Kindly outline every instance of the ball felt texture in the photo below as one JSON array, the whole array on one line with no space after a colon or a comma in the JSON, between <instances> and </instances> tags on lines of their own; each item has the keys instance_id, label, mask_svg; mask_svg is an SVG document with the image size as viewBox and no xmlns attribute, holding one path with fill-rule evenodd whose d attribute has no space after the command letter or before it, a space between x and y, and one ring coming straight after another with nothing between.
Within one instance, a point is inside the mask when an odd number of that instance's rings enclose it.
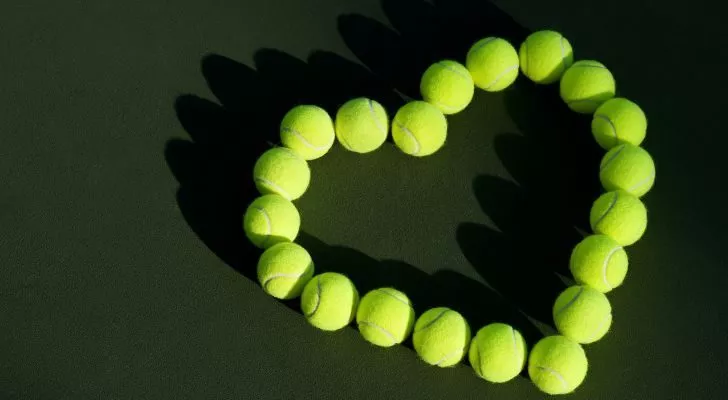
<instances>
[{"instance_id":1,"label":"ball felt texture","mask_svg":"<svg viewBox=\"0 0 728 400\"><path fill-rule=\"evenodd\" d=\"M264 152L257 161L254 167L253 174L256 186L262 194L278 194L288 200L294 200L300 198L305 192L310 182L311 174L310 169L307 162L292 150L285 147L277 147Z\"/></svg>"},{"instance_id":2,"label":"ball felt texture","mask_svg":"<svg viewBox=\"0 0 728 400\"><path fill-rule=\"evenodd\" d=\"M533 383L542 391L551 395L572 393L585 379L588 369L588 362L583 348L577 343L563 336L556 335L543 338L534 346L529 355L528 368L529 375Z\"/></svg>"},{"instance_id":3,"label":"ball felt texture","mask_svg":"<svg viewBox=\"0 0 728 400\"><path fill-rule=\"evenodd\" d=\"M414 349L422 360L429 364L441 367L453 366L461 361L467 350L470 343L471 333L468 323L459 312L443 307L437 307L429 310L422 314L416 321L413 334L413 341Z\"/></svg>"},{"instance_id":4,"label":"ball felt texture","mask_svg":"<svg viewBox=\"0 0 728 400\"><path fill-rule=\"evenodd\" d=\"M565 101L569 108L576 112L585 114L594 113L597 108L608 100L614 97L616 89L616 83L610 71L601 63L591 60L582 60L574 63L566 70L561 79L560 84L560 92L561 98Z\"/></svg>"},{"instance_id":5,"label":"ball felt texture","mask_svg":"<svg viewBox=\"0 0 728 400\"><path fill-rule=\"evenodd\" d=\"M606 101L595 110L591 125L592 132L597 143L603 148L608 150L622 143L626 143L638 146L642 143L646 136L647 126L647 120L644 112L637 104L627 99L617 97Z\"/></svg>"},{"instance_id":6,"label":"ball felt texture","mask_svg":"<svg viewBox=\"0 0 728 400\"><path fill-rule=\"evenodd\" d=\"M293 150L306 160L311 160L319 158L326 154L332 146L335 139L335 135L333 121L327 112L323 109L317 106L311 105L300 105L291 109L284 117L281 123L280 130L281 140L283 145Z\"/></svg>"},{"instance_id":7,"label":"ball felt texture","mask_svg":"<svg viewBox=\"0 0 728 400\"><path fill-rule=\"evenodd\" d=\"M361 300L357 312L356 320L360 332L363 338L373 344L384 347L389 347L403 342L410 334L414 325L415 315L410 301L404 293L392 288L380 288L368 292Z\"/></svg>"},{"instance_id":8,"label":"ball felt texture","mask_svg":"<svg viewBox=\"0 0 728 400\"><path fill-rule=\"evenodd\" d=\"M639 240L645 232L647 225L647 210L643 203L635 196L623 191L612 191L603 194L593 203L590 213L590 225L595 233L603 234L609 236L622 246L628 246L633 244Z\"/></svg>"},{"instance_id":9,"label":"ball felt texture","mask_svg":"<svg viewBox=\"0 0 728 400\"><path fill-rule=\"evenodd\" d=\"M348 101L337 110L335 126L336 136L340 144L347 150L358 153L369 153L379 148L385 141L387 137L389 129L389 120L386 112L383 106L377 102L373 100L365 98L357 98Z\"/></svg>"},{"instance_id":10,"label":"ball felt texture","mask_svg":"<svg viewBox=\"0 0 728 400\"><path fill-rule=\"evenodd\" d=\"M506 324L500 323L492 323L480 329L472 341L469 352L469 362L478 376L490 382L497 383L507 382L517 376L524 368L527 358L527 349L525 341L521 333Z\"/></svg>"},{"instance_id":11,"label":"ball felt texture","mask_svg":"<svg viewBox=\"0 0 728 400\"><path fill-rule=\"evenodd\" d=\"M432 65L426 70L421 79L420 89L423 99L429 103L435 105L443 114L454 114L459 112L466 108L470 103L474 94L474 85L473 80L468 70L461 64L451 60L443 60Z\"/></svg>"},{"instance_id":12,"label":"ball felt texture","mask_svg":"<svg viewBox=\"0 0 728 400\"><path fill-rule=\"evenodd\" d=\"M618 190L622 190L635 196L640 197L644 195L653 187L655 179L655 165L652 158L648 152L640 147L629 144L622 144L612 148L606 153L601 162L599 177L604 188L609 191Z\"/></svg>"},{"instance_id":13,"label":"ball felt texture","mask_svg":"<svg viewBox=\"0 0 728 400\"><path fill-rule=\"evenodd\" d=\"M275 244L282 242L292 242L297 237L300 227L300 215L293 203L276 194L269 194L257 198L249 205L244 216L244 231L249 240L257 247L265 249Z\"/></svg>"},{"instance_id":14,"label":"ball felt texture","mask_svg":"<svg viewBox=\"0 0 728 400\"><path fill-rule=\"evenodd\" d=\"M625 250L616 241L605 235L597 234L588 236L575 246L570 256L570 269L576 281L580 284L587 285L603 293L609 292L622 284L628 271L628 256Z\"/></svg>"},{"instance_id":15,"label":"ball felt texture","mask_svg":"<svg viewBox=\"0 0 728 400\"><path fill-rule=\"evenodd\" d=\"M472 46L467 54L466 61L466 67L472 76L475 86L485 91L494 92L500 91L511 85L517 79L520 63L518 54L513 46L507 41L501 38L493 37L488 37L478 41Z\"/></svg>"},{"instance_id":16,"label":"ball felt texture","mask_svg":"<svg viewBox=\"0 0 728 400\"><path fill-rule=\"evenodd\" d=\"M304 248L297 244L284 242L272 246L263 252L259 260L257 268L258 279L265 292L279 299L293 299L300 295L308 281L312 278L314 271L314 265L310 255Z\"/></svg>"},{"instance_id":17,"label":"ball felt texture","mask_svg":"<svg viewBox=\"0 0 728 400\"><path fill-rule=\"evenodd\" d=\"M301 296L301 309L309 323L317 328L327 331L333 331L341 329L346 326L354 319L359 299L358 291L348 277L338 273L328 272L313 277L306 285Z\"/></svg>"},{"instance_id":18,"label":"ball felt texture","mask_svg":"<svg viewBox=\"0 0 728 400\"><path fill-rule=\"evenodd\" d=\"M559 80L563 74L573 63L573 51L569 41L559 33L551 30L541 30L533 33L527 37L520 47L519 52L520 66L523 74L533 81L540 84L550 84Z\"/></svg>"},{"instance_id":19,"label":"ball felt texture","mask_svg":"<svg viewBox=\"0 0 728 400\"><path fill-rule=\"evenodd\" d=\"M576 285L568 288L561 293L556 300L553 307L553 316L556 327L563 336L582 344L592 343L602 338L608 331L612 322L612 313L611 306L606 296L602 292L585 285Z\"/></svg>"},{"instance_id":20,"label":"ball felt texture","mask_svg":"<svg viewBox=\"0 0 728 400\"><path fill-rule=\"evenodd\" d=\"M435 106L423 101L412 101L401 107L395 115L392 126L392 136L397 147L407 154L418 157L423 157L433 154L444 145L447 134L447 121L442 112Z\"/></svg>"}]
</instances>

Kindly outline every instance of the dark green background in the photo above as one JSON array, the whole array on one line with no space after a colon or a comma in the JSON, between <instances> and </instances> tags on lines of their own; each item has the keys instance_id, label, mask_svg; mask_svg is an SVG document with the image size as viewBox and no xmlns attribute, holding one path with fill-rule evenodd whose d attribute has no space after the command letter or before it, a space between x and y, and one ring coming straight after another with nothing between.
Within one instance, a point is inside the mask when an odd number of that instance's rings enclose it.
<instances>
[{"instance_id":1,"label":"dark green background","mask_svg":"<svg viewBox=\"0 0 728 400\"><path fill-rule=\"evenodd\" d=\"M331 111L348 98L367 95L382 101L392 115L404 96L417 96L418 77L429 63L445 57L461 60L476 39L495 34L518 44L531 30L556 28L571 40L577 59L599 59L614 72L620 94L638 102L650 117L646 146L657 162L657 184L644 199L650 211L647 236L628 249L631 265L625 285L609 295L615 314L612 331L601 342L585 347L590 361L589 375L572 399L713 399L726 389L727 310L726 225L724 89L726 85L723 16L705 0L687 2L616 0L608 2L478 1L351 0L181 1L162 0L92 1L5 0L0 7L0 272L0 399L241 398L245 399L434 398L543 398L524 375L505 385L492 385L475 377L468 365L441 370L421 363L409 344L382 350L363 341L354 328L327 334L310 327L293 303L281 303L263 293L254 278L258 252L243 238L240 215L256 194L250 178L255 157L277 140L277 126L285 110L300 102L318 103ZM513 323L532 343L551 329L549 308L563 284L569 252L587 226L588 209L600 190L596 173L601 153L589 133L589 119L567 111L554 87L538 88L523 79L499 95L479 92L468 110L451 118L447 146L426 160L407 157L389 143L373 154L353 155L336 146L325 158L311 162L313 177L309 192L297 203L304 217L300 242L311 251L319 269L347 272L361 291L391 284L409 293L419 311L438 304L460 309L475 330L494 319Z\"/></svg>"}]
</instances>

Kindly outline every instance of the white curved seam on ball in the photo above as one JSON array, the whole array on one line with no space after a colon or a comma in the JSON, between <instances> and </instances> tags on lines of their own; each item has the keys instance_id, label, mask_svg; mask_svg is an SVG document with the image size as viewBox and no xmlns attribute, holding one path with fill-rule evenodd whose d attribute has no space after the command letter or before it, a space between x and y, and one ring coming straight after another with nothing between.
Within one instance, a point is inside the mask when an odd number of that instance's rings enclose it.
<instances>
[{"instance_id":1,"label":"white curved seam on ball","mask_svg":"<svg viewBox=\"0 0 728 400\"><path fill-rule=\"evenodd\" d=\"M289 193L273 182L265 178L257 177L255 180L273 188L279 194L283 197L290 201L292 198Z\"/></svg>"},{"instance_id":2,"label":"white curved seam on ball","mask_svg":"<svg viewBox=\"0 0 728 400\"><path fill-rule=\"evenodd\" d=\"M518 65L514 66L512 66L509 68L500 73L493 81L491 81L489 85L485 87L485 90L489 89L499 82L499 80L503 78L506 74L514 70L514 69L518 69Z\"/></svg>"},{"instance_id":3,"label":"white curved seam on ball","mask_svg":"<svg viewBox=\"0 0 728 400\"><path fill-rule=\"evenodd\" d=\"M454 112L457 111L457 108L437 101L432 100L429 102L433 103L440 108L443 108L450 112Z\"/></svg>"},{"instance_id":4,"label":"white curved seam on ball","mask_svg":"<svg viewBox=\"0 0 728 400\"><path fill-rule=\"evenodd\" d=\"M473 48L470 51L470 53L472 53L476 52L489 43L496 39L495 37L489 37L482 40L482 43L476 45L478 46Z\"/></svg>"},{"instance_id":5,"label":"white curved seam on ball","mask_svg":"<svg viewBox=\"0 0 728 400\"><path fill-rule=\"evenodd\" d=\"M287 127L284 127L283 130L292 133L306 146L314 150L318 151L322 151L327 149L327 145L321 146L317 146L311 143L299 132L295 129Z\"/></svg>"},{"instance_id":6,"label":"white curved seam on ball","mask_svg":"<svg viewBox=\"0 0 728 400\"><path fill-rule=\"evenodd\" d=\"M436 366L440 366L441 364L454 356L455 356L458 354L459 350L455 350L450 353L446 355L435 363Z\"/></svg>"},{"instance_id":7,"label":"white curved seam on ball","mask_svg":"<svg viewBox=\"0 0 728 400\"><path fill-rule=\"evenodd\" d=\"M613 153L611 157L604 161L600 167L600 172L604 170L612 161L614 161L625 148L627 146L623 145Z\"/></svg>"},{"instance_id":8,"label":"white curved seam on ball","mask_svg":"<svg viewBox=\"0 0 728 400\"><path fill-rule=\"evenodd\" d=\"M255 206L254 209L258 210L264 217L266 221L267 227L267 234L266 232L265 237L263 240L259 245L264 247L267 242L272 234L272 222L269 216L265 210L264 208Z\"/></svg>"},{"instance_id":9,"label":"white curved seam on ball","mask_svg":"<svg viewBox=\"0 0 728 400\"><path fill-rule=\"evenodd\" d=\"M311 312L306 314L306 317L310 317L314 315L318 309L321 302L321 296L322 292L321 287L321 280L319 277L317 280L317 300L316 304L314 308Z\"/></svg>"},{"instance_id":10,"label":"white curved seam on ball","mask_svg":"<svg viewBox=\"0 0 728 400\"><path fill-rule=\"evenodd\" d=\"M437 317L430 321L418 330L415 332L421 332L429 328L430 327L442 317L451 310L447 309L445 310L443 310Z\"/></svg>"},{"instance_id":11,"label":"white curved seam on ball","mask_svg":"<svg viewBox=\"0 0 728 400\"><path fill-rule=\"evenodd\" d=\"M650 175L644 178L638 182L628 188L627 191L631 193L642 186L646 184L655 177L655 171L653 170Z\"/></svg>"},{"instance_id":12,"label":"white curved seam on ball","mask_svg":"<svg viewBox=\"0 0 728 400\"><path fill-rule=\"evenodd\" d=\"M406 127L400 123L396 121L394 121L399 127L402 131L406 133L411 139L415 143L416 149L413 153L410 154L415 155L419 154L421 147L414 134Z\"/></svg>"},{"instance_id":13,"label":"white curved seam on ball","mask_svg":"<svg viewBox=\"0 0 728 400\"><path fill-rule=\"evenodd\" d=\"M587 339L589 343L593 342L597 336L598 336L606 322L610 320L612 316L610 312L608 315L602 318L602 320L598 326L593 330L591 334Z\"/></svg>"},{"instance_id":14,"label":"white curved seam on ball","mask_svg":"<svg viewBox=\"0 0 728 400\"><path fill-rule=\"evenodd\" d=\"M595 113L594 118L598 118L603 120L607 122L610 126L612 130L615 140L615 145L619 144L619 139L616 128L614 124L607 116L600 114L596 114Z\"/></svg>"},{"instance_id":15,"label":"white curved seam on ball","mask_svg":"<svg viewBox=\"0 0 728 400\"><path fill-rule=\"evenodd\" d=\"M564 305L554 313L554 316L556 316L568 308L573 304L574 304L579 297L580 297L584 290L584 286L580 286L579 288L579 292L571 299Z\"/></svg>"},{"instance_id":16,"label":"white curved seam on ball","mask_svg":"<svg viewBox=\"0 0 728 400\"><path fill-rule=\"evenodd\" d=\"M595 222L594 227L596 228L599 223L605 218L616 204L618 197L619 193L618 192L614 192L614 196L611 203L608 208L600 218Z\"/></svg>"},{"instance_id":17,"label":"white curved seam on ball","mask_svg":"<svg viewBox=\"0 0 728 400\"><path fill-rule=\"evenodd\" d=\"M519 355L517 339L516 334L516 330L511 327L513 341L514 349L514 355L518 356ZM520 363L519 365L521 365Z\"/></svg>"},{"instance_id":18,"label":"white curved seam on ball","mask_svg":"<svg viewBox=\"0 0 728 400\"><path fill-rule=\"evenodd\" d=\"M613 288L611 284L609 283L607 275L607 270L610 262L613 255L622 248L621 246L617 246L609 252L603 264L602 272L602 276L604 283L608 289L608 290L612 290Z\"/></svg>"},{"instance_id":19,"label":"white curved seam on ball","mask_svg":"<svg viewBox=\"0 0 728 400\"><path fill-rule=\"evenodd\" d=\"M395 299L411 308L411 304L409 302L402 299L395 295L383 290L379 289L376 291L379 292L389 296Z\"/></svg>"},{"instance_id":20,"label":"white curved seam on ball","mask_svg":"<svg viewBox=\"0 0 728 400\"><path fill-rule=\"evenodd\" d=\"M461 72L450 67L442 62L438 62L437 64L443 68L458 75L464 79L468 80L472 80L472 77L469 75L465 75Z\"/></svg>"},{"instance_id":21,"label":"white curved seam on ball","mask_svg":"<svg viewBox=\"0 0 728 400\"><path fill-rule=\"evenodd\" d=\"M607 69L604 65L592 64L581 62L583 63L576 64L575 67L580 68L592 68Z\"/></svg>"},{"instance_id":22,"label":"white curved seam on ball","mask_svg":"<svg viewBox=\"0 0 728 400\"><path fill-rule=\"evenodd\" d=\"M568 383L564 377L559 373L553 369L543 366L536 366L536 368L546 372L556 377L562 384L565 392L569 389Z\"/></svg>"},{"instance_id":23,"label":"white curved seam on ball","mask_svg":"<svg viewBox=\"0 0 728 400\"><path fill-rule=\"evenodd\" d=\"M383 333L391 339L393 344L396 344L397 342L396 338L390 332L374 323L367 321L363 321L359 322L360 326L362 324L373 327L374 328L378 330L382 333Z\"/></svg>"},{"instance_id":24,"label":"white curved seam on ball","mask_svg":"<svg viewBox=\"0 0 728 400\"><path fill-rule=\"evenodd\" d=\"M273 280L279 278L299 278L304 275L305 271L304 273L298 274L290 274L280 273L269 276L264 282L263 285L265 287Z\"/></svg>"},{"instance_id":25,"label":"white curved seam on ball","mask_svg":"<svg viewBox=\"0 0 728 400\"><path fill-rule=\"evenodd\" d=\"M382 132L386 135L387 134L386 130L382 125L378 119L376 113L374 109L373 101L369 98L368 101L369 109L375 124L380 132Z\"/></svg>"}]
</instances>

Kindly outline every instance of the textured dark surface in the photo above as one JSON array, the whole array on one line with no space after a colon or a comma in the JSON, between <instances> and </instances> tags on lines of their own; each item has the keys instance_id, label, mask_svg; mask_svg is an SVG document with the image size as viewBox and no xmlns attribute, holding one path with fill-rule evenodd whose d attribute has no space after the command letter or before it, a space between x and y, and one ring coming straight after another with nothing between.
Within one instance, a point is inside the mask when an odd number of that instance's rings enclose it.
<instances>
[{"instance_id":1,"label":"textured dark surface","mask_svg":"<svg viewBox=\"0 0 728 400\"><path fill-rule=\"evenodd\" d=\"M559 29L571 40L577 59L599 59L615 73L619 93L640 103L650 117L646 146L657 162L657 185L645 199L651 215L645 238L628 249L631 266L625 285L609 295L615 314L612 331L602 341L586 347L590 374L572 399L713 399L726 390L726 257L719 252L726 242L725 134L719 90L727 86L718 38L727 36L721 14L701 0L688 3L616 0L598 5L581 1L471 1L357 0L177 1L153 0L51 2L5 0L0 7L0 118L2 122L0 160L0 395L3 399L168 398L320 399L359 398L479 398L530 399L543 397L524 375L505 385L491 385L475 377L468 365L438 370L419 361L409 345L379 350L361 339L353 327L331 335L309 327L295 302L281 303L262 293L254 278L258 252L245 241L240 228L241 212L256 195L249 175L256 156L277 141L277 125L285 110L300 102L314 102L332 111L347 98L365 95L380 100L392 115L404 96L417 96L418 78L428 64L444 56L462 61L468 46L481 37L499 35L517 44L533 29ZM410 294L418 313L434 305L460 309L475 330L494 319L514 324L532 342L553 331L548 313L556 295L564 286L568 253L587 227L588 209L599 192L597 169L601 152L590 137L589 119L573 115L560 101L555 87L536 88L521 77L515 86L500 94L478 93L468 110L451 118L447 146L426 160L406 157L390 144L363 157L338 148L314 163L311 188L299 202L304 227L299 242L311 250L319 270L346 271L361 291L390 284Z\"/></svg>"}]
</instances>

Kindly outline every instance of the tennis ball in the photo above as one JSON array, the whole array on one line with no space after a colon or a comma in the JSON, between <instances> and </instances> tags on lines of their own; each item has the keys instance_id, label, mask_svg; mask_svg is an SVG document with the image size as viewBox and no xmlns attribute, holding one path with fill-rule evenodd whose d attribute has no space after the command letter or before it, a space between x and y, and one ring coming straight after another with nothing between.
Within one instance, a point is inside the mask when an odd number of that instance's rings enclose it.
<instances>
[{"instance_id":1,"label":"tennis ball","mask_svg":"<svg viewBox=\"0 0 728 400\"><path fill-rule=\"evenodd\" d=\"M556 335L543 338L532 349L529 358L528 367L529 375L534 384L542 391L551 395L571 393L581 384L586 376L588 368L588 362L583 348L577 343L563 336Z\"/></svg>"},{"instance_id":2,"label":"tennis ball","mask_svg":"<svg viewBox=\"0 0 728 400\"><path fill-rule=\"evenodd\" d=\"M511 85L516 79L518 75L519 63L519 57L513 46L507 41L501 38L491 37L487 37L475 43L471 48L467 54L466 61L466 66L472 76L475 86L486 91L493 92L501 91Z\"/></svg>"},{"instance_id":3,"label":"tennis ball","mask_svg":"<svg viewBox=\"0 0 728 400\"><path fill-rule=\"evenodd\" d=\"M611 306L606 296L596 289L583 285L576 285L568 288L561 293L556 300L553 307L553 318L558 331L564 336L576 342L585 344L594 342L602 338L610 328L612 321Z\"/></svg>"},{"instance_id":4,"label":"tennis ball","mask_svg":"<svg viewBox=\"0 0 728 400\"><path fill-rule=\"evenodd\" d=\"M606 150L623 143L628 143L637 146L639 146L645 138L647 127L647 120L644 112L637 104L624 98L612 98L604 103L596 109L592 122L591 127L594 137L599 145Z\"/></svg>"},{"instance_id":5,"label":"tennis ball","mask_svg":"<svg viewBox=\"0 0 728 400\"><path fill-rule=\"evenodd\" d=\"M262 253L257 268L258 279L263 289L270 295L279 299L292 299L300 295L304 287L313 275L314 265L308 252L298 244L284 242L272 246Z\"/></svg>"},{"instance_id":6,"label":"tennis ball","mask_svg":"<svg viewBox=\"0 0 728 400\"><path fill-rule=\"evenodd\" d=\"M447 122L445 117L438 108L424 101L412 101L401 107L396 114L393 121L392 134L395 144L405 153L417 157L421 157L433 154L444 145L447 134Z\"/></svg>"},{"instance_id":7,"label":"tennis ball","mask_svg":"<svg viewBox=\"0 0 728 400\"><path fill-rule=\"evenodd\" d=\"M435 105L443 114L454 114L459 112L466 108L473 98L474 92L474 86L473 79L467 69L459 63L449 60L444 60L431 65L424 73L421 80L420 88L423 99L429 103Z\"/></svg>"},{"instance_id":8,"label":"tennis ball","mask_svg":"<svg viewBox=\"0 0 728 400\"><path fill-rule=\"evenodd\" d=\"M645 195L653 186L655 178L655 165L652 158L648 152L640 147L629 144L623 144L614 147L606 153L601 162L599 175L601 183L606 190L622 190L638 197Z\"/></svg>"},{"instance_id":9,"label":"tennis ball","mask_svg":"<svg viewBox=\"0 0 728 400\"><path fill-rule=\"evenodd\" d=\"M281 123L280 130L281 140L284 145L297 153L305 160L311 160L319 158L326 154L332 146L335 139L334 126L330 117L326 111L318 106L310 105L300 105L291 109L284 117Z\"/></svg>"},{"instance_id":10,"label":"tennis ball","mask_svg":"<svg viewBox=\"0 0 728 400\"><path fill-rule=\"evenodd\" d=\"M469 352L469 361L477 375L490 382L497 383L507 382L517 376L525 367L527 352L525 340L521 334L510 326L502 323L492 323L480 329L473 340Z\"/></svg>"},{"instance_id":11,"label":"tennis ball","mask_svg":"<svg viewBox=\"0 0 728 400\"><path fill-rule=\"evenodd\" d=\"M373 344L384 347L390 347L404 341L410 333L413 327L415 315L410 301L404 293L392 288L380 288L368 292L361 300L357 312L356 318L359 330L364 339Z\"/></svg>"},{"instance_id":12,"label":"tennis ball","mask_svg":"<svg viewBox=\"0 0 728 400\"><path fill-rule=\"evenodd\" d=\"M276 194L264 195L254 200L248 207L244 216L244 230L249 240L256 246L264 249L281 242L292 242L297 237L300 227L300 215L297 209L291 202Z\"/></svg>"},{"instance_id":13,"label":"tennis ball","mask_svg":"<svg viewBox=\"0 0 728 400\"><path fill-rule=\"evenodd\" d=\"M626 275L628 268L628 256L625 250L616 241L605 235L597 234L588 236L575 246L572 252L570 260L570 269L576 281L580 284L587 285L601 292L606 293L621 285Z\"/></svg>"},{"instance_id":14,"label":"tennis ball","mask_svg":"<svg viewBox=\"0 0 728 400\"><path fill-rule=\"evenodd\" d=\"M294 200L302 196L308 187L310 180L310 170L306 161L290 149L283 147L277 147L269 150L262 154L255 164L253 174L256 186L262 194L278 194L288 200Z\"/></svg>"},{"instance_id":15,"label":"tennis ball","mask_svg":"<svg viewBox=\"0 0 728 400\"><path fill-rule=\"evenodd\" d=\"M387 114L382 105L375 101L365 98L357 98L348 101L339 108L336 116L335 129L338 140L341 145L348 150L358 153L367 153L375 150L383 144L387 137L389 126L389 122Z\"/></svg>"},{"instance_id":16,"label":"tennis ball","mask_svg":"<svg viewBox=\"0 0 728 400\"><path fill-rule=\"evenodd\" d=\"M576 61L571 67L569 67L563 75L560 82L560 93L561 97L567 104L569 108L576 112L585 114L594 113L597 108L615 95L616 85L613 77L610 71L602 64L596 61L588 60Z\"/></svg>"},{"instance_id":17,"label":"tennis ball","mask_svg":"<svg viewBox=\"0 0 728 400\"><path fill-rule=\"evenodd\" d=\"M573 63L573 51L571 46L567 39L557 32L549 30L543 30L535 32L528 36L519 49L519 55L521 71L530 79L535 82L541 84L549 84L558 81L564 73Z\"/></svg>"},{"instance_id":18,"label":"tennis ball","mask_svg":"<svg viewBox=\"0 0 728 400\"><path fill-rule=\"evenodd\" d=\"M608 236L624 247L633 244L641 238L645 231L647 226L647 211L643 203L636 197L626 192L617 190L605 193L598 198L592 206L590 213L590 225L595 233L603 234Z\"/></svg>"},{"instance_id":19,"label":"tennis ball","mask_svg":"<svg viewBox=\"0 0 728 400\"><path fill-rule=\"evenodd\" d=\"M309 323L317 328L327 331L339 330L349 324L355 316L359 298L358 292L352 282L345 276L339 273L327 272L314 277L306 284L301 297L301 309Z\"/></svg>"},{"instance_id":20,"label":"tennis ball","mask_svg":"<svg viewBox=\"0 0 728 400\"><path fill-rule=\"evenodd\" d=\"M414 328L413 339L414 348L422 360L428 364L443 367L453 366L461 361L467 350L471 339L471 332L467 321L456 311L443 307L429 309L418 318Z\"/></svg>"}]
</instances>

